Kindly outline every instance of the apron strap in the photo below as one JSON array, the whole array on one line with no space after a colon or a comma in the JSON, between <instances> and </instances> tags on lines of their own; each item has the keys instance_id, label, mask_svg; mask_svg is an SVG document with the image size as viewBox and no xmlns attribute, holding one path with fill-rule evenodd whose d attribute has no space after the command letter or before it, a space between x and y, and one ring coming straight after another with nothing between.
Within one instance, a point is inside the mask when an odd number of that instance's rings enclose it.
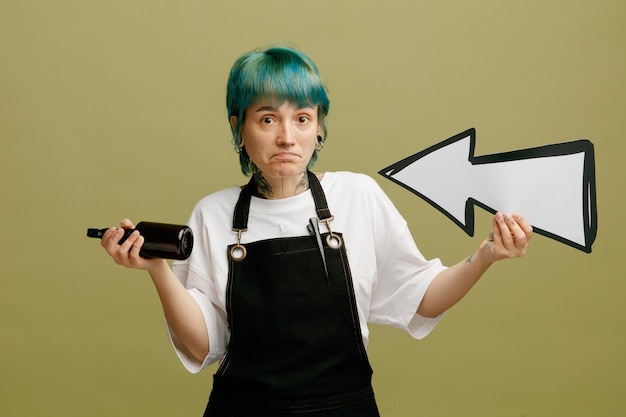
<instances>
[{"instance_id":1,"label":"apron strap","mask_svg":"<svg viewBox=\"0 0 626 417\"><path fill-rule=\"evenodd\" d=\"M251 178L247 185L245 185L241 191L237 202L235 207L233 221L233 230L239 232L247 230L247 227L251 197L255 190L256 186L254 182L254 178Z\"/></svg>"},{"instance_id":2,"label":"apron strap","mask_svg":"<svg viewBox=\"0 0 626 417\"><path fill-rule=\"evenodd\" d=\"M309 182L310 189L315 203L318 220L321 222L326 221L330 221L333 217L328 207L324 192L318 179L316 175L310 171L307 171Z\"/></svg>"},{"instance_id":3,"label":"apron strap","mask_svg":"<svg viewBox=\"0 0 626 417\"><path fill-rule=\"evenodd\" d=\"M239 198L235 207L233 221L233 230L238 232L245 231L247 227L249 211L251 199L256 187L254 178L251 178L247 185L245 185L241 191ZM328 207L324 192L318 179L314 173L307 171L310 189L315 203L316 211L319 222L326 222L332 220L332 215Z\"/></svg>"}]
</instances>

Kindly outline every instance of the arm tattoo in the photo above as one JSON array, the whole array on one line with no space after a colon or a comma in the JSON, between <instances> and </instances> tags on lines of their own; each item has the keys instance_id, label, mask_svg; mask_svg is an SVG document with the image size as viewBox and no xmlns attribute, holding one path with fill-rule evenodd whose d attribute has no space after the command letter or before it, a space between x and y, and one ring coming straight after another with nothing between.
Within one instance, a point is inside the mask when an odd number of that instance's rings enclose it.
<instances>
[{"instance_id":1,"label":"arm tattoo","mask_svg":"<svg viewBox=\"0 0 626 417\"><path fill-rule=\"evenodd\" d=\"M493 246L494 243L492 241L488 241L482 246L481 250L486 251L490 251ZM472 263L473 257L475 255L470 255L465 261L465 265L468 265Z\"/></svg>"}]
</instances>

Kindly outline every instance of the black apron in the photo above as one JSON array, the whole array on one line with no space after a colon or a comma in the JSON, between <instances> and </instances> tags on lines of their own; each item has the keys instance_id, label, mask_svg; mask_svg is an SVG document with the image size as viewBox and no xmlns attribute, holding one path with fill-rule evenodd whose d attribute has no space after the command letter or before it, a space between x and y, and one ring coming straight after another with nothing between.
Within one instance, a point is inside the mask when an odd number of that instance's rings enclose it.
<instances>
[{"instance_id":1,"label":"black apron","mask_svg":"<svg viewBox=\"0 0 626 417\"><path fill-rule=\"evenodd\" d=\"M255 189L253 180L242 190L234 212L233 230L238 233L238 244L228 246L229 268L226 301L228 323L231 334L227 353L214 377L213 388L204 417L257 417L291 415L340 417L338 416L379 417L371 384L372 371L363 344L350 270L342 235L330 231L329 223L332 219L321 185L315 175L309 172L309 182L318 216L309 222L310 236L268 239L243 245L239 243L241 235L246 230L251 197ZM325 223L328 232L320 235L318 223Z\"/></svg>"}]
</instances>

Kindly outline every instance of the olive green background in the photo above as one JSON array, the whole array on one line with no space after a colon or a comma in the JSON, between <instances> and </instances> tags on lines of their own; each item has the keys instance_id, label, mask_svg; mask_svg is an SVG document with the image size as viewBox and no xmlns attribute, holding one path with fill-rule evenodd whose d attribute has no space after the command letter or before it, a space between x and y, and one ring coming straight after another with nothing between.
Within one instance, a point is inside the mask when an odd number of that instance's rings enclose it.
<instances>
[{"instance_id":1,"label":"olive green background","mask_svg":"<svg viewBox=\"0 0 626 417\"><path fill-rule=\"evenodd\" d=\"M1 193L0 366L0 416L199 416L203 412L215 366L196 376L184 371L168 342L158 299L147 274L117 267L94 240L85 238L86 228L117 225L122 218L184 223L196 201L207 193L245 181L238 168L224 106L226 76L233 61L244 51L283 41L299 47L315 60L328 84L331 98L330 137L315 169L363 171L377 179L407 219L422 253L450 264L470 254L489 230L490 214L476 209L476 236L472 238L421 199L378 175L377 170L473 126L477 129L476 156L586 138L595 143L599 231L591 255L537 235L526 258L497 263L464 301L451 310L430 336L420 342L395 329L374 327L369 348L378 400L383 416L490 417L553 416L622 416L626 414L625 378L624 219L626 75L626 4L623 0L421 1L155 1L4 0L0 2L0 162Z\"/></svg>"}]
</instances>

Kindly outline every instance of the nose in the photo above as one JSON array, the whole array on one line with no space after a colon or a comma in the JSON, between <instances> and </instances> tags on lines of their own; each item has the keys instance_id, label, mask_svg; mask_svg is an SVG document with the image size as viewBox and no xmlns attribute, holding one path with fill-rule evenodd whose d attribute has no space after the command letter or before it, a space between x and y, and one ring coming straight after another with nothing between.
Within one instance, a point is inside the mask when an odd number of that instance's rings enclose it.
<instances>
[{"instance_id":1,"label":"nose","mask_svg":"<svg viewBox=\"0 0 626 417\"><path fill-rule=\"evenodd\" d=\"M289 147L295 144L295 136L296 134L294 126L289 123L283 123L280 128L278 132L277 142L279 146L285 147Z\"/></svg>"}]
</instances>

